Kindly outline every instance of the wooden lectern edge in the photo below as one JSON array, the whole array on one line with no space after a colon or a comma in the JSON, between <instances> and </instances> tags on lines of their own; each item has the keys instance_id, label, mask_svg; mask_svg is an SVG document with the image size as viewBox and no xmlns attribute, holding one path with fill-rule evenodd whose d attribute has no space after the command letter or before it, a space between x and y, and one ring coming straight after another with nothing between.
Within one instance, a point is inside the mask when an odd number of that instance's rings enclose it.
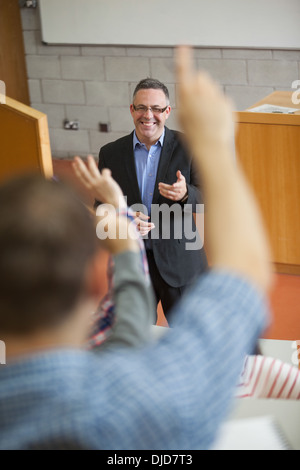
<instances>
[{"instance_id":1,"label":"wooden lectern edge","mask_svg":"<svg viewBox=\"0 0 300 470\"><path fill-rule=\"evenodd\" d=\"M275 91L268 95L258 102L250 106L246 110L240 111L234 111L233 116L234 122L239 123L239 122L248 123L268 124L279 125L293 125L300 126L300 104L294 104L292 100L292 96L294 92L288 91ZM264 104L268 104L293 108L296 110L296 114L266 113L254 112L249 110Z\"/></svg>"},{"instance_id":2,"label":"wooden lectern edge","mask_svg":"<svg viewBox=\"0 0 300 470\"><path fill-rule=\"evenodd\" d=\"M6 102L2 104L2 105L7 107L22 115L24 115L28 118L39 119L44 116L45 116L45 114L25 104L6 96Z\"/></svg>"},{"instance_id":3,"label":"wooden lectern edge","mask_svg":"<svg viewBox=\"0 0 300 470\"><path fill-rule=\"evenodd\" d=\"M43 114L36 122L38 127L38 133L40 136L40 145L38 149L39 158L41 165L40 166L46 179L49 179L53 177L53 166L51 150L50 143L50 139L48 127L48 122L47 115Z\"/></svg>"},{"instance_id":4,"label":"wooden lectern edge","mask_svg":"<svg viewBox=\"0 0 300 470\"><path fill-rule=\"evenodd\" d=\"M53 177L53 171L52 156L51 152L49 131L48 124L48 119L46 114L33 108L14 99L6 96L5 103L1 104L1 106L5 106L13 110L14 112L24 116L28 119L32 119L36 124L37 135L40 136L39 142L37 142L39 162L42 173L45 178L49 179Z\"/></svg>"},{"instance_id":5,"label":"wooden lectern edge","mask_svg":"<svg viewBox=\"0 0 300 470\"><path fill-rule=\"evenodd\" d=\"M234 122L239 123L266 124L277 125L281 125L300 126L300 114L289 115L291 114L259 113L243 111L238 112L234 112L234 116L233 118Z\"/></svg>"}]
</instances>

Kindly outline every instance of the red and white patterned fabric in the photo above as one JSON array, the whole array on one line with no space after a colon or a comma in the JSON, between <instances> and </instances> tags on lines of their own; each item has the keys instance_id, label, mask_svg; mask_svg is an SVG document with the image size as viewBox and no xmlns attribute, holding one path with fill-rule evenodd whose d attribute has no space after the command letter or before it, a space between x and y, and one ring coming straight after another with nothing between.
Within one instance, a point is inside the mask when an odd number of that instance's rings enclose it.
<instances>
[{"instance_id":1,"label":"red and white patterned fabric","mask_svg":"<svg viewBox=\"0 0 300 470\"><path fill-rule=\"evenodd\" d=\"M237 398L254 397L252 398L292 399L296 400L300 399L300 370L294 366L277 359L270 357L258 355L246 356L243 370L240 377L240 381L237 387L236 394Z\"/></svg>"}]
</instances>

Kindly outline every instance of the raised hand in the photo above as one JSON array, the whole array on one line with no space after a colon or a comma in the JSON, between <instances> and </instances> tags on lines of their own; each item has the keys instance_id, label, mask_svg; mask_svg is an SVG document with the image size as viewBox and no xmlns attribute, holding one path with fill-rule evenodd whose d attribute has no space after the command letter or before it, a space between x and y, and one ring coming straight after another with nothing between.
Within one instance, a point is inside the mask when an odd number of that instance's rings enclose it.
<instances>
[{"instance_id":1,"label":"raised hand","mask_svg":"<svg viewBox=\"0 0 300 470\"><path fill-rule=\"evenodd\" d=\"M232 101L223 93L219 85L204 71L198 72L194 70L192 59L192 50L189 48L182 47L177 49L177 75L179 83L179 100L180 104L178 114L180 123L187 138L188 144L192 150L195 148L197 155L201 152L206 152L207 146L212 147L227 145L231 151L234 133L233 117L232 112L234 108Z\"/></svg>"},{"instance_id":2,"label":"raised hand","mask_svg":"<svg viewBox=\"0 0 300 470\"><path fill-rule=\"evenodd\" d=\"M75 156L72 165L76 175L81 182L94 198L102 202L102 203L111 204L116 208L126 208L126 202L121 189L117 182L112 178L110 169L103 169L101 174L92 155L87 156L87 164L85 164L79 156Z\"/></svg>"}]
</instances>

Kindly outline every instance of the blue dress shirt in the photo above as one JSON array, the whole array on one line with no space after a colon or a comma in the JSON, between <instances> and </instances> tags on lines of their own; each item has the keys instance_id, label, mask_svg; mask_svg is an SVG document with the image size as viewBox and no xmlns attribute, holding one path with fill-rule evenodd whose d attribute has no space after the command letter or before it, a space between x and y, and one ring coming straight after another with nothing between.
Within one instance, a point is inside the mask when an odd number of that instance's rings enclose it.
<instances>
[{"instance_id":1,"label":"blue dress shirt","mask_svg":"<svg viewBox=\"0 0 300 470\"><path fill-rule=\"evenodd\" d=\"M133 142L134 156L137 176L142 202L147 208L149 217L151 213L151 207L159 162L164 139L165 129L159 140L148 150L145 144L141 143L138 139L134 130Z\"/></svg>"}]
</instances>

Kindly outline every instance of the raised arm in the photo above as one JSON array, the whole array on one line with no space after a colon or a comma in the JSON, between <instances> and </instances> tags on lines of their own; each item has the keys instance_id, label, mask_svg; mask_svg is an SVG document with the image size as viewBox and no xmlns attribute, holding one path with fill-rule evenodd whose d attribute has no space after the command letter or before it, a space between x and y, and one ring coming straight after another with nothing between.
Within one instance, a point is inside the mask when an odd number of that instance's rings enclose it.
<instances>
[{"instance_id":1,"label":"raised arm","mask_svg":"<svg viewBox=\"0 0 300 470\"><path fill-rule=\"evenodd\" d=\"M113 384L118 382L122 395L116 393L112 399L115 407L132 398L132 390L139 390L136 412L131 406L128 412L126 432L119 433L119 427L114 428L120 439L116 445L124 448L191 449L207 449L211 447L221 423L228 415L246 354L251 354L259 337L267 326L268 312L264 294L270 284L271 276L268 246L257 206L243 175L233 159L232 144L232 107L217 87L205 74L192 72L189 50L181 49L178 55L178 71L180 99L180 118L191 154L202 178L205 202L209 205L205 221L212 260L214 266L196 280L191 288L176 305L173 312L173 326L154 346L145 348L134 356L132 351L128 363L125 356L122 365L122 376L110 368ZM147 416L146 426L141 428L141 416ZM125 381L130 374L130 387Z\"/></svg>"},{"instance_id":2,"label":"raised arm","mask_svg":"<svg viewBox=\"0 0 300 470\"><path fill-rule=\"evenodd\" d=\"M106 349L113 346L128 346L135 347L145 344L150 338L150 329L155 317L155 305L152 290L143 269L142 260L141 245L138 241L138 234L135 229L133 220L127 217L127 206L120 187L113 179L109 170L104 170L100 173L93 158L89 156L86 166L79 157L75 157L73 167L77 176L94 197L99 199L106 204L105 209L111 208L111 214L99 219L101 230L108 229L111 223L113 229L111 235L100 242L113 258L114 271L113 284L111 293L110 305L113 305L115 320L112 325L111 332L106 341L98 345L97 349Z\"/></svg>"},{"instance_id":3,"label":"raised arm","mask_svg":"<svg viewBox=\"0 0 300 470\"><path fill-rule=\"evenodd\" d=\"M121 420L111 420L108 435L104 426L100 441L103 449L114 443L114 448L139 449L207 449L211 447L220 424L228 414L245 356L253 351L258 338L266 326L268 315L265 292L270 284L271 276L268 244L255 200L238 166L234 163L232 151L232 107L214 83L202 73L193 73L189 51L181 48L178 55L178 71L180 99L180 118L194 162L197 166L203 182L204 197L209 206L206 217L206 226L214 268L202 275L175 306L173 328L154 345L141 349L137 355L134 350L123 356L120 368L106 366L113 384L118 384L110 398L116 410L122 409ZM123 407L124 402L132 403L133 390L137 399L137 406ZM126 423L126 433L119 423Z\"/></svg>"},{"instance_id":4,"label":"raised arm","mask_svg":"<svg viewBox=\"0 0 300 470\"><path fill-rule=\"evenodd\" d=\"M205 223L207 231L207 237L212 264L217 267L230 269L252 281L264 291L269 287L271 282L270 253L261 218L251 190L238 164L233 161L232 148L233 123L232 106L230 102L205 73L195 73L192 68L191 53L188 48L179 48L177 58L177 62L179 85L179 118L185 134L188 146L194 159L194 163L202 177L205 201L209 201L209 209L206 213Z\"/></svg>"}]
</instances>

